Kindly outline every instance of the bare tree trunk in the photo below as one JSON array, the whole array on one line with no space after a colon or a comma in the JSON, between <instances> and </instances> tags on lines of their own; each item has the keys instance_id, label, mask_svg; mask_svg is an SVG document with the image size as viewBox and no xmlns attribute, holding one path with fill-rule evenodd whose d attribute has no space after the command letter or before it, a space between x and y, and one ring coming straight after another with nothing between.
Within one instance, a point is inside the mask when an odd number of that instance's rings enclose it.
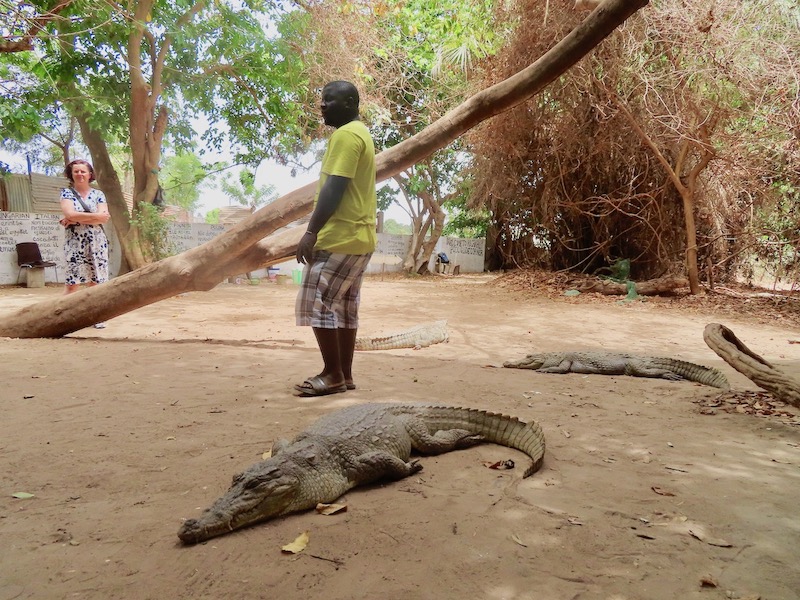
<instances>
[{"instance_id":1,"label":"bare tree trunk","mask_svg":"<svg viewBox=\"0 0 800 600\"><path fill-rule=\"evenodd\" d=\"M635 292L640 295L661 295L674 292L678 288L685 288L689 283L687 279L682 277L667 276L661 278L643 281L639 282L635 282ZM583 293L594 292L606 295L624 295L629 292L627 284L623 283L619 283L607 280L596 279L580 283L576 288Z\"/></svg>"},{"instance_id":2,"label":"bare tree trunk","mask_svg":"<svg viewBox=\"0 0 800 600\"><path fill-rule=\"evenodd\" d=\"M735 369L780 400L800 408L800 383L782 372L742 343L730 329L721 324L711 323L704 328L704 339L709 347Z\"/></svg>"},{"instance_id":3,"label":"bare tree trunk","mask_svg":"<svg viewBox=\"0 0 800 600\"><path fill-rule=\"evenodd\" d=\"M409 248L402 264L403 270L409 274L415 272L416 262L415 258L421 243L420 232L422 229L422 217L414 215L411 219L411 238Z\"/></svg>"},{"instance_id":4,"label":"bare tree trunk","mask_svg":"<svg viewBox=\"0 0 800 600\"><path fill-rule=\"evenodd\" d=\"M173 33L167 33L161 37L161 47L156 46L156 39L147 29L147 23L155 0L137 0L132 27L129 34L127 58L131 89L130 120L130 143L134 178L132 216L136 216L140 205L152 203L159 187L158 175L162 144L168 121L168 112L164 105L158 106L158 101L164 90L162 76L168 51L173 41ZM131 249L126 256L132 268L143 267L147 262L141 249L139 233L134 226L124 238L123 247L127 241ZM176 20L175 31L192 20L206 5L205 0L197 0ZM147 59L143 66L142 55L143 47L147 49ZM147 72L150 76L149 81L144 78Z\"/></svg>"},{"instance_id":5,"label":"bare tree trunk","mask_svg":"<svg viewBox=\"0 0 800 600\"><path fill-rule=\"evenodd\" d=\"M428 267L432 253L437 243L441 236L444 226L445 214L440 205L431 198L424 198L425 206L430 216L423 235L423 243L418 256L416 268L418 274L424 274L430 271ZM430 231L430 236L425 237L428 231Z\"/></svg>"},{"instance_id":6,"label":"bare tree trunk","mask_svg":"<svg viewBox=\"0 0 800 600\"><path fill-rule=\"evenodd\" d=\"M662 165L681 198L684 213L686 240L686 267L691 295L696 295L700 293L696 228L695 217L695 194L698 176L715 155L709 141L708 129L706 125L699 125L696 133L699 140L685 139L680 148L674 165L672 165L640 126L636 119L622 100L613 94L614 100L634 130L641 139L653 152L658 160ZM687 184L683 182L682 175L685 164L695 146L699 146L699 158L687 176Z\"/></svg>"},{"instance_id":7,"label":"bare tree trunk","mask_svg":"<svg viewBox=\"0 0 800 600\"><path fill-rule=\"evenodd\" d=\"M227 276L273 264L292 256L302 231L291 230L273 239L263 240L266 236L310 212L316 183L312 183L290 193L262 209L206 244L123 275L105 284L42 302L0 318L0 337L57 337L186 291L211 289ZM536 94L589 52L631 15L647 4L647 0L606 0L574 30L533 64L510 78L476 94L415 136L376 156L378 181L391 177L443 147L479 123L509 109Z\"/></svg>"}]
</instances>

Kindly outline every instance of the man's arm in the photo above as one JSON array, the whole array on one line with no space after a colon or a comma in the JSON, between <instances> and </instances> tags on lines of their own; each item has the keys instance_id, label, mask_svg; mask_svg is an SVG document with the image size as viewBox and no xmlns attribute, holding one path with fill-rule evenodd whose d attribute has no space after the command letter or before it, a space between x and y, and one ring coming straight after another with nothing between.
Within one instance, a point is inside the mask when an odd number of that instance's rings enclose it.
<instances>
[{"instance_id":1,"label":"man's arm","mask_svg":"<svg viewBox=\"0 0 800 600\"><path fill-rule=\"evenodd\" d=\"M320 191L314 211L308 225L306 233L299 242L296 257L298 262L305 264L311 260L318 233L336 211L351 180L345 177L332 175L327 177L325 183Z\"/></svg>"}]
</instances>

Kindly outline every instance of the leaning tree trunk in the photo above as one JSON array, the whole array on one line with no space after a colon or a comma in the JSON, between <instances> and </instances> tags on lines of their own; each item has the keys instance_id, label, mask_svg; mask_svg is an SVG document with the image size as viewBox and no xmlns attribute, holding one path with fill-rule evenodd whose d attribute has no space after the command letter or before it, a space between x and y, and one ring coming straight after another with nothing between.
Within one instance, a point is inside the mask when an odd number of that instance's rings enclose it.
<instances>
[{"instance_id":1,"label":"leaning tree trunk","mask_svg":"<svg viewBox=\"0 0 800 600\"><path fill-rule=\"evenodd\" d=\"M800 408L800 383L788 376L743 344L730 329L720 324L712 323L706 326L704 330L704 339L709 347L735 369L747 377L757 385L771 393L778 399Z\"/></svg>"},{"instance_id":2,"label":"leaning tree trunk","mask_svg":"<svg viewBox=\"0 0 800 600\"><path fill-rule=\"evenodd\" d=\"M58 337L186 291L211 289L226 277L276 263L292 256L302 231L290 231L273 239L263 238L311 211L315 182L290 193L256 212L249 218L201 246L125 274L105 284L41 302L0 318L0 337ZM476 94L419 133L376 157L377 179L382 181L400 172L448 144L479 123L511 108L540 92L544 87L562 74L589 52L631 15L647 4L649 0L607 0L555 46L531 65L508 79Z\"/></svg>"}]
</instances>

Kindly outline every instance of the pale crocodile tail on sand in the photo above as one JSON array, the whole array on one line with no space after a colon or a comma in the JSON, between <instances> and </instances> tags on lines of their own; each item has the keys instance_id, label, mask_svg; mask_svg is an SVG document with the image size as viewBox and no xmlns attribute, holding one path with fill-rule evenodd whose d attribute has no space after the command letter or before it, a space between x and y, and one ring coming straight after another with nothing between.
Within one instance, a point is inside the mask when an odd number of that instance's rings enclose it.
<instances>
[{"instance_id":1,"label":"pale crocodile tail on sand","mask_svg":"<svg viewBox=\"0 0 800 600\"><path fill-rule=\"evenodd\" d=\"M448 341L447 323L445 319L413 327L403 332L379 337L360 337L356 339L355 350L361 351L409 348L419 349L434 344Z\"/></svg>"}]
</instances>

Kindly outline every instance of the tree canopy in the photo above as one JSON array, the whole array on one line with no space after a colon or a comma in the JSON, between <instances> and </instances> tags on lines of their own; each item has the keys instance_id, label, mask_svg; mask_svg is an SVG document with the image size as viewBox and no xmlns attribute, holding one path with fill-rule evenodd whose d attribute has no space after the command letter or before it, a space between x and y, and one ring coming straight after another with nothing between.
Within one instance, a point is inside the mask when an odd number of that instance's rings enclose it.
<instances>
[{"instance_id":1,"label":"tree canopy","mask_svg":"<svg viewBox=\"0 0 800 600\"><path fill-rule=\"evenodd\" d=\"M800 237L800 221L786 209L795 202L800 184L800 109L796 74L800 65L799 24L791 2L723 0L710 5L667 1L655 3L628 21L599 48L551 86L548 91L474 131L468 138L476 157L472 204L490 209L494 226L491 236L493 267L535 263L551 268L594 272L619 259L631 259L633 278L647 278L694 268L710 280L727 278L748 267L755 256L783 248L785 268L792 264L797 280L798 257L793 249ZM551 3L548 11L542 3L526 0L519 7L531 22L547 23L546 28L517 27L513 40L495 57L486 60L478 88L507 76L576 25L582 15ZM771 225L764 220L767 213L776 216Z\"/></svg>"},{"instance_id":2,"label":"tree canopy","mask_svg":"<svg viewBox=\"0 0 800 600\"><path fill-rule=\"evenodd\" d=\"M235 161L255 165L267 157L285 162L309 143L305 135L309 92L303 77L301 56L285 43L283 35L302 25L305 15L282 3L258 0L232 1L142 0L126 5L76 0L65 5L56 16L39 21L34 51L0 54L0 76L6 83L0 91L0 133L4 139L26 141L49 128L48 120L61 109L78 121L84 143L89 148L101 187L105 190L128 264L133 267L144 264L137 231L130 223L140 205L152 203L158 189L163 144L168 142L176 151L190 147L196 136L192 120L202 115L208 125L201 139L201 147L230 151ZM129 146L133 176L134 215L130 214L124 201L119 176L110 157L109 147L121 142ZM46 2L14 3L13 8L19 22L29 13L47 14Z\"/></svg>"}]
</instances>

